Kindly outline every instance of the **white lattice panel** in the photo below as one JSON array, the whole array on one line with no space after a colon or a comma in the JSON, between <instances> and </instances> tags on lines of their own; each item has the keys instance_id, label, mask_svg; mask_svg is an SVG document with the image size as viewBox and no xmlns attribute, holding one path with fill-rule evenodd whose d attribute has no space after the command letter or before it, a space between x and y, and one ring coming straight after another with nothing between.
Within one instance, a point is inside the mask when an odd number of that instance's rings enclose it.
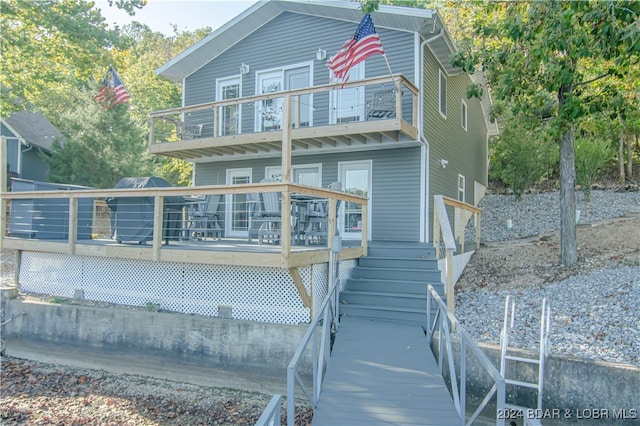
<instances>
[{"instance_id":1,"label":"white lattice panel","mask_svg":"<svg viewBox=\"0 0 640 426\"><path fill-rule=\"evenodd\" d=\"M123 305L142 306L149 302L158 303L162 309L184 313L211 316L218 316L218 306L231 306L232 318L257 321L294 324L310 322L310 310L304 307L292 279L287 271L279 268L250 267L215 265L182 264L140 260L118 259L45 253L23 252L19 275L21 291L67 297L72 297L75 289L83 289L86 299ZM308 292L313 294L315 303L317 293L326 295L327 264L299 269L300 274Z\"/></svg>"}]
</instances>

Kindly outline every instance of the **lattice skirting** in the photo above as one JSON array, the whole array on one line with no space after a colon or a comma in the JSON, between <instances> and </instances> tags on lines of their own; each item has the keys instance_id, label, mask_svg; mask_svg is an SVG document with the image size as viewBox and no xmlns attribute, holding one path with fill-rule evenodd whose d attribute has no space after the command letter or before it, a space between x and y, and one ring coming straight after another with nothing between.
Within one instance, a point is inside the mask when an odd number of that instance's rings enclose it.
<instances>
[{"instance_id":1,"label":"lattice skirting","mask_svg":"<svg viewBox=\"0 0 640 426\"><path fill-rule=\"evenodd\" d=\"M303 305L289 272L278 268L175 263L79 256L52 253L22 252L19 274L20 291L72 298L76 289L83 289L85 299L122 305L142 307L150 303L158 304L161 309L181 313L208 316L228 316L237 319L286 324L306 323L310 321L311 311ZM328 263L312 265L298 270L307 290L313 297L313 311L317 313L328 290ZM356 264L354 259L340 263L339 275L343 286Z\"/></svg>"}]
</instances>

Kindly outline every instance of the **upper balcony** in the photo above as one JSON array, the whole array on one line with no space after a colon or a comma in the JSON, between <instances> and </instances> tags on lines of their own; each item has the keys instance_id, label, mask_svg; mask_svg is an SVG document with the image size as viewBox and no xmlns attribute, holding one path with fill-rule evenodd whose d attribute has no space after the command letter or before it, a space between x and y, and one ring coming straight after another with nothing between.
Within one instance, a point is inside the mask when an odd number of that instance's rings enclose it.
<instances>
[{"instance_id":1,"label":"upper balcony","mask_svg":"<svg viewBox=\"0 0 640 426\"><path fill-rule=\"evenodd\" d=\"M278 156L286 154L312 153L329 149L365 149L371 145L392 144L404 141L415 141L418 137L418 88L401 74L337 84L332 84L278 92L278 86L266 89L264 94L206 103L150 113L149 153L173 157L189 161L238 159L250 156Z\"/></svg>"}]
</instances>

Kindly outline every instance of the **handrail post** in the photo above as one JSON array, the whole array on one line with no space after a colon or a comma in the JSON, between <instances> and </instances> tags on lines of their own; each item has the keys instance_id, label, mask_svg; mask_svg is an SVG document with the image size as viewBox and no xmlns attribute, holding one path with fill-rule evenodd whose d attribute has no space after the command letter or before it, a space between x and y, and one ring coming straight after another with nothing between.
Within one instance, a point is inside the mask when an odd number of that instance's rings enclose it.
<instances>
[{"instance_id":1,"label":"handrail post","mask_svg":"<svg viewBox=\"0 0 640 426\"><path fill-rule=\"evenodd\" d=\"M289 366L287 368L287 426L295 426L295 367Z\"/></svg>"},{"instance_id":2,"label":"handrail post","mask_svg":"<svg viewBox=\"0 0 640 426\"><path fill-rule=\"evenodd\" d=\"M214 138L218 136L220 136L219 131L220 131L219 120L219 108L223 108L221 107L215 107L215 106L211 109L213 109L213 136Z\"/></svg>"}]
</instances>

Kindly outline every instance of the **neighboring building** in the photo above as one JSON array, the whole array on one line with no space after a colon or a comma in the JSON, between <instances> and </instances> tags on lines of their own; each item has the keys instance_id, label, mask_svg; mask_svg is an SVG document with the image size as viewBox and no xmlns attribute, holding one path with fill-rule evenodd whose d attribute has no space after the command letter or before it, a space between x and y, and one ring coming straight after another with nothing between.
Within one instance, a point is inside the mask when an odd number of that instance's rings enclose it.
<instances>
[{"instance_id":1,"label":"neighboring building","mask_svg":"<svg viewBox=\"0 0 640 426\"><path fill-rule=\"evenodd\" d=\"M292 138L291 181L324 187L339 180L346 190L370 197L370 240L428 242L432 220L433 195L439 194L477 205L487 185L488 136L496 130L486 119L486 101L467 99L466 92L470 77L453 66L449 59L454 50L454 45L439 15L433 10L381 6L372 16L394 75L401 74L410 82L401 90L402 120L410 126L383 127L395 119L395 111L385 114L370 113L376 101L388 95L392 111L396 105L393 82L303 94L294 104ZM272 1L259 2L157 70L157 74L183 84L183 107L288 90L310 88L329 84L330 74L326 62L354 32L363 15L358 3L330 1ZM151 143L150 152L194 161L194 185L249 183L280 176L282 151L272 143L260 144L256 135L282 129L282 101L276 99L246 103L220 107L215 132L213 114L209 111L189 111L182 114L183 124L197 128L197 132L170 143ZM391 75L383 55L375 55L351 69L349 82ZM352 205L339 229L343 238L359 238L359 212ZM234 224L234 210L226 209L225 236L241 236L249 231L240 223ZM416 112L408 88L412 84L418 89ZM198 151L186 139L198 138ZM316 133L303 135L308 128L318 129Z\"/></svg>"},{"instance_id":2,"label":"neighboring building","mask_svg":"<svg viewBox=\"0 0 640 426\"><path fill-rule=\"evenodd\" d=\"M7 139L7 157L8 171L10 176L29 180L46 181L48 176L48 166L41 155L51 155L54 140L65 141L62 133L40 112L21 111L13 114L9 117L1 119L0 134Z\"/></svg>"}]
</instances>

